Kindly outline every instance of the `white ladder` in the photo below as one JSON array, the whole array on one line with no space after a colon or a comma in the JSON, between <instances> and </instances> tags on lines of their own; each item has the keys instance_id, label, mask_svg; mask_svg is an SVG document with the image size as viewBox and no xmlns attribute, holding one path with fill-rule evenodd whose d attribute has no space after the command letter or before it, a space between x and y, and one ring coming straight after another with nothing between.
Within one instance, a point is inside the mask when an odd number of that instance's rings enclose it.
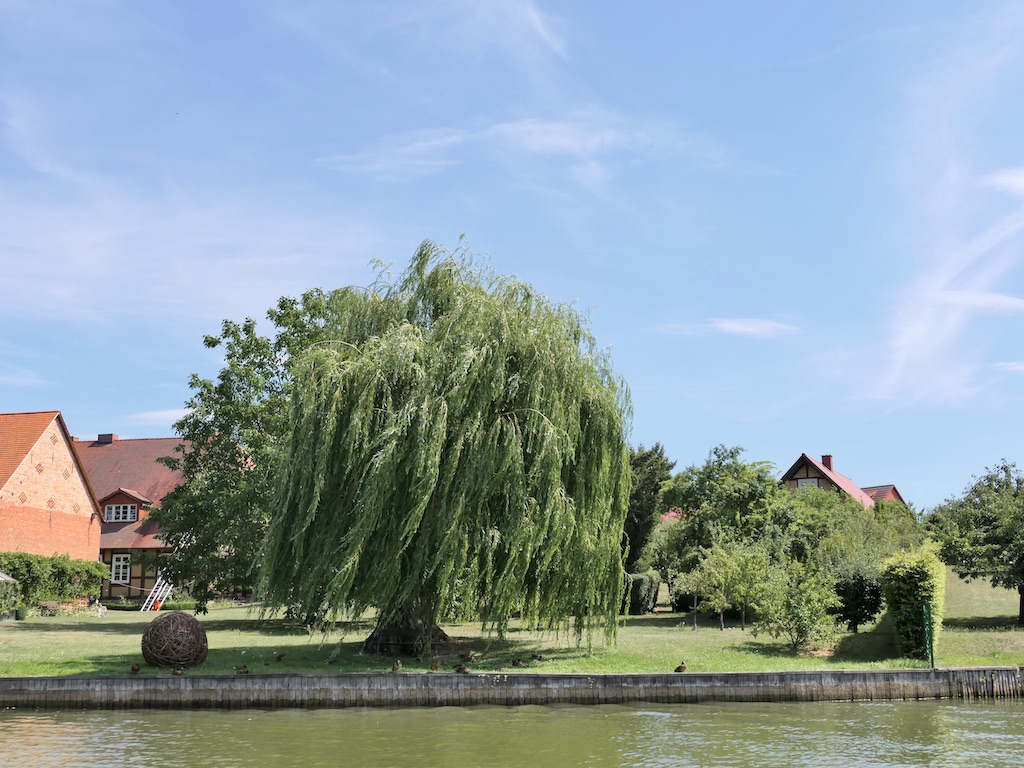
<instances>
[{"instance_id":1,"label":"white ladder","mask_svg":"<svg viewBox=\"0 0 1024 768\"><path fill-rule=\"evenodd\" d=\"M140 610L145 611L153 610L154 604L158 602L162 605L170 595L173 588L172 584L159 575L158 578Z\"/></svg>"}]
</instances>

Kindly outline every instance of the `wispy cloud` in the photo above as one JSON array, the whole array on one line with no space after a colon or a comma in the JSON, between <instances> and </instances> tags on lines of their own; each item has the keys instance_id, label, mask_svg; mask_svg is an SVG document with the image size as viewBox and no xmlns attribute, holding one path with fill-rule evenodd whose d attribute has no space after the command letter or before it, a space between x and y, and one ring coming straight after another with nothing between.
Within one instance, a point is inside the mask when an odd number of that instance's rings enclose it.
<instances>
[{"instance_id":1,"label":"wispy cloud","mask_svg":"<svg viewBox=\"0 0 1024 768\"><path fill-rule=\"evenodd\" d=\"M679 335L694 336L712 334L718 334L767 339L791 335L799 332L799 327L771 320L756 318L711 318L701 323L690 323L668 324L658 326L657 331L667 335Z\"/></svg>"},{"instance_id":2,"label":"wispy cloud","mask_svg":"<svg viewBox=\"0 0 1024 768\"><path fill-rule=\"evenodd\" d=\"M1020 373L1024 374L1024 362L1001 362L993 364L993 368L1003 371L1015 373Z\"/></svg>"},{"instance_id":3,"label":"wispy cloud","mask_svg":"<svg viewBox=\"0 0 1024 768\"><path fill-rule=\"evenodd\" d=\"M7 365L2 365L0 368L0 383L16 386L32 387L42 385L53 383L41 377L33 371L15 366Z\"/></svg>"},{"instance_id":4,"label":"wispy cloud","mask_svg":"<svg viewBox=\"0 0 1024 768\"><path fill-rule=\"evenodd\" d=\"M641 148L645 143L642 135L618 124L612 115L583 114L560 120L525 119L497 123L475 130L448 128L408 133L387 138L375 147L356 153L322 156L318 162L332 169L369 174L379 179L392 181L437 172L461 162L460 150L481 149L495 153L496 157L568 158L579 183L589 185L607 178L603 158L617 150Z\"/></svg>"},{"instance_id":5,"label":"wispy cloud","mask_svg":"<svg viewBox=\"0 0 1024 768\"><path fill-rule=\"evenodd\" d=\"M126 420L133 424L144 425L166 425L174 423L183 417L187 413L186 409L171 409L167 410L159 410L136 413L127 415Z\"/></svg>"},{"instance_id":6,"label":"wispy cloud","mask_svg":"<svg viewBox=\"0 0 1024 768\"><path fill-rule=\"evenodd\" d=\"M907 132L906 159L918 215L917 272L900 291L899 305L888 322L887 356L870 390L876 398L893 402L907 401L940 403L968 399L982 390L982 371L990 366L984 359L994 326L988 322L984 336L979 335L979 319L1024 313L1024 297L1017 295L1015 276L1024 255L1024 208L1018 199L1024 195L1024 168L1017 166L984 172L972 167L981 143L988 144L987 135L977 130L1001 118L1005 106L1001 84L1017 82L1024 63L1019 41L1024 29L1024 14L1003 8L976 17L959 45L948 49L928 73L911 87L915 97ZM993 196L989 189L1006 194Z\"/></svg>"},{"instance_id":7,"label":"wispy cloud","mask_svg":"<svg viewBox=\"0 0 1024 768\"><path fill-rule=\"evenodd\" d=\"M410 133L390 138L376 148L354 153L329 155L318 158L316 162L335 170L360 172L383 179L399 179L432 173L457 163L457 159L452 156L452 151L473 138L471 134L457 129L437 129Z\"/></svg>"},{"instance_id":8,"label":"wispy cloud","mask_svg":"<svg viewBox=\"0 0 1024 768\"><path fill-rule=\"evenodd\" d=\"M638 124L606 110L580 109L554 119L529 117L470 128L451 127L417 131L385 137L372 146L356 152L320 156L316 161L325 167L344 172L364 174L383 182L402 182L443 171L466 162L479 163L482 155L512 174L522 174L531 167L539 174L547 174L552 168L552 160L561 161L559 178L570 177L581 187L594 192L603 191L618 167L641 158L680 156L700 167L719 168L730 165L729 153L712 139L664 126Z\"/></svg>"},{"instance_id":9,"label":"wispy cloud","mask_svg":"<svg viewBox=\"0 0 1024 768\"><path fill-rule=\"evenodd\" d=\"M981 180L982 185L990 187L1012 194L1019 196L1024 196L1024 168L1011 168L985 176Z\"/></svg>"}]
</instances>

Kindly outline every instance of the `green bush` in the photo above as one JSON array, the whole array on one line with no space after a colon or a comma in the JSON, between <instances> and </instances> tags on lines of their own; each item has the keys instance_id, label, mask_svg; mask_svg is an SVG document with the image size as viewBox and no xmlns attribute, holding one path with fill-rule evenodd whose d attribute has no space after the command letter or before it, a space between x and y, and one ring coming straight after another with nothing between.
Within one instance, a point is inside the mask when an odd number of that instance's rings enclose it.
<instances>
[{"instance_id":1,"label":"green bush","mask_svg":"<svg viewBox=\"0 0 1024 768\"><path fill-rule=\"evenodd\" d=\"M638 573L628 574L629 582L629 593L627 610L629 615L642 615L653 611L657 603L657 599L661 581L660 574L654 570L649 570L644 573Z\"/></svg>"},{"instance_id":2,"label":"green bush","mask_svg":"<svg viewBox=\"0 0 1024 768\"><path fill-rule=\"evenodd\" d=\"M832 611L838 607L839 600L834 591L834 583L829 575L817 569L794 560L772 568L760 619L754 626L754 634L765 632L776 638L784 637L795 652L815 643L830 642L835 632L835 621Z\"/></svg>"},{"instance_id":3,"label":"green bush","mask_svg":"<svg viewBox=\"0 0 1024 768\"><path fill-rule=\"evenodd\" d=\"M102 579L109 577L109 567L98 561L71 560L66 554L48 557L21 552L0 552L0 569L18 582L19 601L30 606L46 601L69 602L82 597L98 596Z\"/></svg>"},{"instance_id":4,"label":"green bush","mask_svg":"<svg viewBox=\"0 0 1024 768\"><path fill-rule=\"evenodd\" d=\"M880 580L861 573L856 573L838 579L835 590L841 604L834 610L837 620L844 623L849 631L856 633L861 625L873 621L881 611L883 603L882 589Z\"/></svg>"},{"instance_id":5,"label":"green bush","mask_svg":"<svg viewBox=\"0 0 1024 768\"><path fill-rule=\"evenodd\" d=\"M681 574L675 574L669 578L669 601L673 612L678 613L686 613L692 609L694 602L694 596Z\"/></svg>"},{"instance_id":6,"label":"green bush","mask_svg":"<svg viewBox=\"0 0 1024 768\"><path fill-rule=\"evenodd\" d=\"M0 581L0 619L6 618L14 615L15 610L20 603L20 591L17 581Z\"/></svg>"},{"instance_id":7,"label":"green bush","mask_svg":"<svg viewBox=\"0 0 1024 768\"><path fill-rule=\"evenodd\" d=\"M934 545L926 545L916 550L897 554L884 562L882 568L882 589L895 629L898 646L902 655L910 658L928 660L929 652L925 624L925 605L930 604L933 643L937 642L944 610L945 568L938 556Z\"/></svg>"}]
</instances>

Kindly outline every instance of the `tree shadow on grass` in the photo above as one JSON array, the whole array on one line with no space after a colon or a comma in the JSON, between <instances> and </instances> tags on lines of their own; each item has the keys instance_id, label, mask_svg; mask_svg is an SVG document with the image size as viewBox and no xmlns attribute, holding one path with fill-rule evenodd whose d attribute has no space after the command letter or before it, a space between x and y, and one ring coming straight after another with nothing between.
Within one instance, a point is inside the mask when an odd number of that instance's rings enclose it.
<instances>
[{"instance_id":1,"label":"tree shadow on grass","mask_svg":"<svg viewBox=\"0 0 1024 768\"><path fill-rule=\"evenodd\" d=\"M852 662L880 662L899 658L892 622L888 615L884 616L866 631L842 635L830 653L820 654L821 661L838 666ZM770 642L749 640L739 645L741 651L754 655L776 658L784 657L791 658L815 652L803 650L796 650L786 641Z\"/></svg>"},{"instance_id":2,"label":"tree shadow on grass","mask_svg":"<svg viewBox=\"0 0 1024 768\"><path fill-rule=\"evenodd\" d=\"M649 613L642 615L630 615L621 617L622 626L631 627L670 628L691 626L691 620L688 613ZM703 626L703 621L698 623Z\"/></svg>"},{"instance_id":3,"label":"tree shadow on grass","mask_svg":"<svg viewBox=\"0 0 1024 768\"><path fill-rule=\"evenodd\" d=\"M969 630L996 630L1005 631L1024 630L1017 620L1017 616L1008 615L995 617L960 617L943 619L943 626L950 628Z\"/></svg>"},{"instance_id":4,"label":"tree shadow on grass","mask_svg":"<svg viewBox=\"0 0 1024 768\"><path fill-rule=\"evenodd\" d=\"M884 613L879 620L866 631L844 635L836 645L832 660L836 662L850 661L865 662L874 662L890 660L900 657L897 644L894 626L888 613Z\"/></svg>"}]
</instances>

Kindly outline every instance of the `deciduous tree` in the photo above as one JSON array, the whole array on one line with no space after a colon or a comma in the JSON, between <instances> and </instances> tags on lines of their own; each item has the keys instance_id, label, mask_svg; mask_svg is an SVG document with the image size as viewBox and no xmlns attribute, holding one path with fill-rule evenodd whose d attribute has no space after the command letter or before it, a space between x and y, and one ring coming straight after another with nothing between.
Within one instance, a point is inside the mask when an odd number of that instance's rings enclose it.
<instances>
[{"instance_id":1,"label":"deciduous tree","mask_svg":"<svg viewBox=\"0 0 1024 768\"><path fill-rule=\"evenodd\" d=\"M1018 590L1019 597L1018 623L1024 626L1024 474L1012 463L1004 461L971 482L961 497L948 500L934 509L928 519L928 526L941 542L941 558L963 578L986 578L993 586Z\"/></svg>"},{"instance_id":2,"label":"deciduous tree","mask_svg":"<svg viewBox=\"0 0 1024 768\"><path fill-rule=\"evenodd\" d=\"M288 427L288 405L292 390L291 366L297 352L321 339L324 327L337 325L336 307L350 288L330 293L313 289L298 299L284 297L266 314L274 330L273 336L261 336L252 317L241 323L224 320L220 334L204 337L207 348L224 350L224 364L215 380L191 375L192 396L186 404L186 414L174 426L183 441L182 449L164 462L183 473L184 480L151 515L161 525L162 539L172 550L160 558L160 568L175 584L189 585L202 606L214 593L253 583L272 498L272 470Z\"/></svg>"}]
</instances>

